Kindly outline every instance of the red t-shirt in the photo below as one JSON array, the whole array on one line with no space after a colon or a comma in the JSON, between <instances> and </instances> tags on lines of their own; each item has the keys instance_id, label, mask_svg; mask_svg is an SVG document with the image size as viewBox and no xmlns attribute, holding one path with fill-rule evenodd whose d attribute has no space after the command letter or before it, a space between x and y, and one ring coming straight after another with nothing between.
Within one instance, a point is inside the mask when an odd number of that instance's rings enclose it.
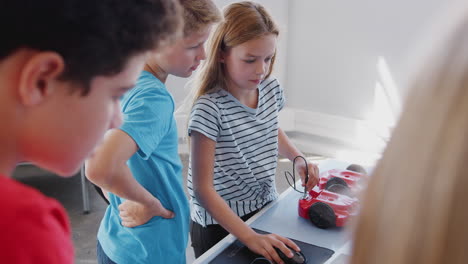
<instances>
[{"instance_id":1,"label":"red t-shirt","mask_svg":"<svg viewBox=\"0 0 468 264\"><path fill-rule=\"evenodd\" d=\"M35 189L22 184L0 174L0 263L13 263L18 264L29 263L66 264L74 262L74 253L71 238L71 232L68 218L62 206L54 199L48 198Z\"/></svg>"}]
</instances>

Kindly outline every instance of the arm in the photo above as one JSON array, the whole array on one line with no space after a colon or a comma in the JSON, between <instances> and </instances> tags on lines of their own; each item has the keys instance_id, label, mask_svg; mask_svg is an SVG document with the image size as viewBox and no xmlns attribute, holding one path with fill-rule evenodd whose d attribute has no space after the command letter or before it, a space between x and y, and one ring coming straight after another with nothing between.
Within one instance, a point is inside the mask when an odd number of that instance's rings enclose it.
<instances>
[{"instance_id":1,"label":"arm","mask_svg":"<svg viewBox=\"0 0 468 264\"><path fill-rule=\"evenodd\" d=\"M301 156L305 157L294 145L284 131L280 128L278 128L278 134L279 154L287 158L292 162L296 156ZM309 180L307 181L306 191L310 190L318 183L319 179L319 171L317 166L312 163L308 163ZM301 159L296 159L295 168L298 172L301 178L302 184L304 187L305 185L306 167L304 161Z\"/></svg>"},{"instance_id":2,"label":"arm","mask_svg":"<svg viewBox=\"0 0 468 264\"><path fill-rule=\"evenodd\" d=\"M192 175L193 179L193 188L196 198L201 204L212 216L221 225L229 232L235 236L253 251L264 256L269 260L273 260L277 263L283 263L274 249L273 246L280 249L287 255L292 256L292 252L285 246L287 245L296 250L300 250L292 241L274 234L266 235L261 235L252 230L242 219L233 212L223 199L216 191L213 184L213 176L216 142L195 131L192 131L191 142Z\"/></svg>"},{"instance_id":3,"label":"arm","mask_svg":"<svg viewBox=\"0 0 468 264\"><path fill-rule=\"evenodd\" d=\"M107 132L101 145L96 149L94 155L86 162L86 176L92 182L103 189L125 199L129 200L119 206L119 210L121 211L122 225L131 227L145 223L154 216L159 215L168 218L173 217L173 213L165 209L161 204L159 200L155 197L136 181L126 163L129 158L138 150L138 146L129 135L119 129L113 129Z\"/></svg>"}]
</instances>

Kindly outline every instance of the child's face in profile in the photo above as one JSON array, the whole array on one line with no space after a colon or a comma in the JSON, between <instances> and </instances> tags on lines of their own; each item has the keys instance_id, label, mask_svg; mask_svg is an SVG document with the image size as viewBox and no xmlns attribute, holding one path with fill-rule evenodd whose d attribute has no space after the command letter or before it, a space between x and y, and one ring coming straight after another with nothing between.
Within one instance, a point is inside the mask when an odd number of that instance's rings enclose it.
<instances>
[{"instance_id":1,"label":"child's face in profile","mask_svg":"<svg viewBox=\"0 0 468 264\"><path fill-rule=\"evenodd\" d=\"M204 60L206 56L204 48L204 44L208 38L212 26L208 26L197 32L190 33L189 35L176 41L174 44L167 47L157 54L156 62L168 74L169 74L185 78L190 77L197 68L202 60Z\"/></svg>"},{"instance_id":2,"label":"child's face in profile","mask_svg":"<svg viewBox=\"0 0 468 264\"><path fill-rule=\"evenodd\" d=\"M137 78L143 67L146 57L146 53L131 58L125 67L120 73L110 76L98 76L93 78L90 83L90 91L88 95L82 96L79 91L70 93L69 85L78 85L65 81L57 81L57 92L49 98L49 102L39 109L35 110L35 114L38 121L29 138L31 144L26 146L30 155L38 165L64 176L71 175L77 171L83 162L90 154L102 138L106 130L120 126L121 115L119 103L120 97L128 90L133 87Z\"/></svg>"},{"instance_id":3,"label":"child's face in profile","mask_svg":"<svg viewBox=\"0 0 468 264\"><path fill-rule=\"evenodd\" d=\"M228 82L228 87L231 91L232 89L251 90L256 90L258 85L265 77L268 73L270 68L272 58L276 51L277 36L273 34L268 34L233 47L226 52L222 52L222 61L225 65Z\"/></svg>"}]
</instances>

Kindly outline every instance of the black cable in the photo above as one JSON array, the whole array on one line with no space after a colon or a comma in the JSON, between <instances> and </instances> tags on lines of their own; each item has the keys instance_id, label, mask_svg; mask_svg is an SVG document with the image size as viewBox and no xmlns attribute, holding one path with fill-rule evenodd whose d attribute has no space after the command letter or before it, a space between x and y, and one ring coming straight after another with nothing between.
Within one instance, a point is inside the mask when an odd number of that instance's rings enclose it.
<instances>
[{"instance_id":1,"label":"black cable","mask_svg":"<svg viewBox=\"0 0 468 264\"><path fill-rule=\"evenodd\" d=\"M285 171L285 176L286 180L290 187L291 187L297 192L304 194L305 192L305 188L304 186L304 191L299 191L296 187L295 168L296 159L298 158L302 158L304 160L306 168L305 182L305 186L307 186L307 181L308 183L309 177L308 164L306 159L302 156L296 156L293 160L293 172L292 176L291 173L287 171ZM293 184L291 184L290 179L291 177L293 181Z\"/></svg>"}]
</instances>

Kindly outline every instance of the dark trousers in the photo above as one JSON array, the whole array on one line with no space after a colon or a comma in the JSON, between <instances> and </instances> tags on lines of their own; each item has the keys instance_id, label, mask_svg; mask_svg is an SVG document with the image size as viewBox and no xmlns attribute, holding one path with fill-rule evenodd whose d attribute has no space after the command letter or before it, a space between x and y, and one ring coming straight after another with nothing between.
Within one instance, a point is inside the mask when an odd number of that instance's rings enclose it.
<instances>
[{"instance_id":1,"label":"dark trousers","mask_svg":"<svg viewBox=\"0 0 468 264\"><path fill-rule=\"evenodd\" d=\"M197 258L207 251L213 246L229 234L221 225L217 224L212 225L208 225L204 227L196 222L190 221L190 226L191 246L193 247L195 256ZM246 215L241 217L242 221L246 221L259 211L257 210Z\"/></svg>"}]
</instances>

